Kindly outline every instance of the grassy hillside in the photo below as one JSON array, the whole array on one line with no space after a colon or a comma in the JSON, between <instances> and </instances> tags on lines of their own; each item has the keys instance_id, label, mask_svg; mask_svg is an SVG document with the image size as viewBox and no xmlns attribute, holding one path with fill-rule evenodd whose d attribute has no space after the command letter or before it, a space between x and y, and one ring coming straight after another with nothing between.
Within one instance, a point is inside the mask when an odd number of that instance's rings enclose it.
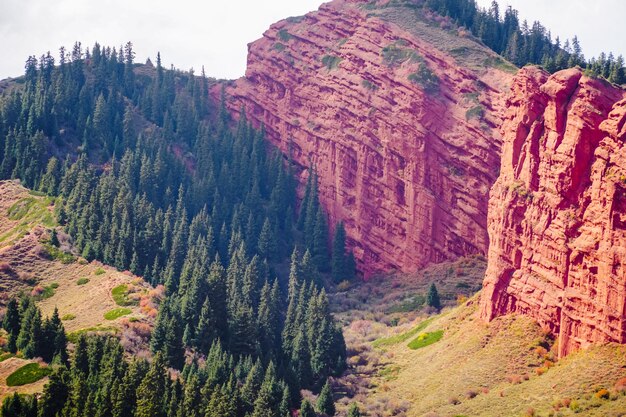
<instances>
[{"instance_id":1,"label":"grassy hillside","mask_svg":"<svg viewBox=\"0 0 626 417\"><path fill-rule=\"evenodd\" d=\"M15 181L0 181L0 286L1 304L12 296L23 292L34 296L44 316L49 316L57 307L70 341L75 340L79 333L95 331L121 333L123 337L132 338L138 334L145 337L156 313L156 300L161 294L159 290L154 290L142 280L127 272L121 272L97 262L88 262L72 253L72 247L67 236L58 228L58 234L60 242L58 247L50 244L51 230L57 226L54 213L54 199L28 190ZM6 378L23 365L34 362L12 357L0 357L0 399L11 392L30 393L41 391L46 379L13 387L7 387ZM129 343L125 347L137 350L143 347Z\"/></svg>"},{"instance_id":2,"label":"grassy hillside","mask_svg":"<svg viewBox=\"0 0 626 417\"><path fill-rule=\"evenodd\" d=\"M56 226L53 199L28 190L14 181L0 181L0 231L5 238L0 245L0 287L2 296L5 300L21 291L27 292L35 296L44 315L50 315L56 306L68 332L101 326L112 327L113 321L105 319L104 315L119 306L112 294L113 289L126 284L126 293L133 293L129 306L133 318L144 319L157 312L139 307L140 298L148 296L150 288L141 279L95 262L90 263L74 255L68 239L59 228L60 246L56 247L50 243L50 229ZM144 306L150 304L144 301Z\"/></svg>"},{"instance_id":3,"label":"grassy hillside","mask_svg":"<svg viewBox=\"0 0 626 417\"><path fill-rule=\"evenodd\" d=\"M449 307L437 316L418 316L413 322L392 326L385 325L390 321L387 314L359 315L359 308L346 312L343 317L359 317L350 321L345 330L350 356L350 371L339 382L347 397L341 400L344 406L355 399L370 416L538 416L621 416L626 414L626 396L624 390L626 371L626 347L618 345L599 346L570 356L557 362L554 353L554 341L529 318L518 316L503 317L489 324L478 321L477 314L478 295L455 307ZM368 310L377 309L370 304Z\"/></svg>"}]
</instances>

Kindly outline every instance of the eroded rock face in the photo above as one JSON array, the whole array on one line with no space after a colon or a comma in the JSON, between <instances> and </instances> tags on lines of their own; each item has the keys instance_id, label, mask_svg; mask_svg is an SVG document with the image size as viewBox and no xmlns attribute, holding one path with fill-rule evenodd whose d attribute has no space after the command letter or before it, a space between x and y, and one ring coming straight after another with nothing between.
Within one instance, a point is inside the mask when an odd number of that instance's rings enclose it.
<instances>
[{"instance_id":1,"label":"eroded rock face","mask_svg":"<svg viewBox=\"0 0 626 417\"><path fill-rule=\"evenodd\" d=\"M482 299L481 316L487 320L513 311L527 314L558 336L560 357L596 342L626 342L626 145L626 92L603 81L585 77L579 69L566 70L550 76L535 67L522 69L514 81L502 130L504 139L501 173L491 192L488 225L490 240L489 259Z\"/></svg>"},{"instance_id":2,"label":"eroded rock face","mask_svg":"<svg viewBox=\"0 0 626 417\"><path fill-rule=\"evenodd\" d=\"M299 166L301 183L306 181L307 169L312 163L319 174L320 199L330 215L329 224L344 220L349 246L353 248L361 271L366 275L389 270L412 271L426 264L469 254L486 253L488 244L486 228L488 192L498 173L501 140L498 131L503 95L512 76L502 69L504 63L491 52L471 40L423 23L407 23L411 9L405 12L373 7L371 2L336 0L305 16L275 23L258 41L250 44L246 76L226 88L227 106L235 116L244 107L248 118L257 126L264 125L269 139ZM472 70L471 59L478 64Z\"/></svg>"}]
</instances>

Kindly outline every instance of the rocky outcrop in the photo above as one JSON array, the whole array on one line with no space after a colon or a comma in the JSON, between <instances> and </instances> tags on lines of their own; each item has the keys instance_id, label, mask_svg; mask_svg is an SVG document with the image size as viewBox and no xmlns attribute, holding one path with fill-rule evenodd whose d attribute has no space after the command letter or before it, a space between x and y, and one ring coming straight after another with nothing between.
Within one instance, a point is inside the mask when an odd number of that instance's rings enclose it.
<instances>
[{"instance_id":1,"label":"rocky outcrop","mask_svg":"<svg viewBox=\"0 0 626 417\"><path fill-rule=\"evenodd\" d=\"M538 68L525 68L516 76L507 104L508 110L502 129L504 139L501 173L491 192L488 225L490 239L489 260L482 298L481 316L487 320L512 311L527 314L558 336L560 357L596 342L626 342L626 144L626 92L605 82L584 76L579 69L566 70L550 76Z\"/></svg>"},{"instance_id":2,"label":"rocky outcrop","mask_svg":"<svg viewBox=\"0 0 626 417\"><path fill-rule=\"evenodd\" d=\"M510 66L481 45L451 29L445 20L432 20L420 10L408 7L399 9L387 2L335 0L312 13L276 23L257 41L250 44L246 76L226 88L227 106L236 117L243 107L248 118L257 126L264 125L268 138L298 165L302 184L306 181L307 169L312 164L319 174L320 198L330 217L329 224L344 221L349 245L353 248L360 268L366 275L391 270L412 271L426 264L469 254L486 253L488 242L486 228L488 193L498 174L500 143L498 129L500 122L499 110L505 102L502 93L512 77Z\"/></svg>"}]
</instances>

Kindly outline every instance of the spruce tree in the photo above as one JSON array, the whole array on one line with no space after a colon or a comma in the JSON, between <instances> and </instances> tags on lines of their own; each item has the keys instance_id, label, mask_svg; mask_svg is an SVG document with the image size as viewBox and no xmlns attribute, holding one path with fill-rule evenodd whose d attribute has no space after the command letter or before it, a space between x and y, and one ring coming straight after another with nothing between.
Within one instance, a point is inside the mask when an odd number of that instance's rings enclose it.
<instances>
[{"instance_id":1,"label":"spruce tree","mask_svg":"<svg viewBox=\"0 0 626 417\"><path fill-rule=\"evenodd\" d=\"M429 291L427 297L427 305L437 310L441 310L441 304L439 294L436 286L435 283L432 283L429 289Z\"/></svg>"},{"instance_id":2,"label":"spruce tree","mask_svg":"<svg viewBox=\"0 0 626 417\"><path fill-rule=\"evenodd\" d=\"M281 391L276 379L276 372L273 362L270 362L267 369L263 382L257 397L254 402L252 417L278 417L278 409L280 401Z\"/></svg>"},{"instance_id":3,"label":"spruce tree","mask_svg":"<svg viewBox=\"0 0 626 417\"><path fill-rule=\"evenodd\" d=\"M56 417L63 408L69 396L69 389L68 385L69 381L69 374L65 368L61 367L62 368L55 369L49 377L48 383L46 384L40 401L41 405L38 415L40 417Z\"/></svg>"},{"instance_id":4,"label":"spruce tree","mask_svg":"<svg viewBox=\"0 0 626 417\"><path fill-rule=\"evenodd\" d=\"M195 334L194 344L200 353L208 353L208 350L216 336L215 329L216 331L216 321L209 301L209 297L207 297L204 302L201 310L197 328Z\"/></svg>"},{"instance_id":5,"label":"spruce tree","mask_svg":"<svg viewBox=\"0 0 626 417\"><path fill-rule=\"evenodd\" d=\"M300 409L299 417L316 417L315 411L313 407L310 402L306 399L305 398L302 402Z\"/></svg>"},{"instance_id":6,"label":"spruce tree","mask_svg":"<svg viewBox=\"0 0 626 417\"><path fill-rule=\"evenodd\" d=\"M342 280L347 279L347 267L346 250L345 246L346 236L343 222L340 222L336 227L333 240L331 270L332 268L332 275L335 282L339 282Z\"/></svg>"},{"instance_id":7,"label":"spruce tree","mask_svg":"<svg viewBox=\"0 0 626 417\"><path fill-rule=\"evenodd\" d=\"M18 303L16 299L12 297L7 304L5 316L2 325L3 329L7 331L8 335L7 348L11 353L16 353L17 349L17 343L18 335L20 331L20 324L21 320Z\"/></svg>"},{"instance_id":8,"label":"spruce tree","mask_svg":"<svg viewBox=\"0 0 626 417\"><path fill-rule=\"evenodd\" d=\"M328 242L328 228L326 218L321 205L317 205L317 213L313 236L313 249L312 251L314 263L320 271L325 272L329 271Z\"/></svg>"},{"instance_id":9,"label":"spruce tree","mask_svg":"<svg viewBox=\"0 0 626 417\"><path fill-rule=\"evenodd\" d=\"M164 359L161 354L157 354L154 358L152 363L148 372L137 389L137 404L135 412L135 417L164 417L164 406L163 402L165 397L166 382L165 365Z\"/></svg>"},{"instance_id":10,"label":"spruce tree","mask_svg":"<svg viewBox=\"0 0 626 417\"><path fill-rule=\"evenodd\" d=\"M332 391L328 380L327 379L318 397L316 405L319 413L332 417L336 411L334 402L332 396Z\"/></svg>"},{"instance_id":11,"label":"spruce tree","mask_svg":"<svg viewBox=\"0 0 626 417\"><path fill-rule=\"evenodd\" d=\"M268 219L266 218L261 230L258 241L258 247L259 255L263 258L270 259L270 260L274 258L276 250L275 237L274 239L272 227Z\"/></svg>"},{"instance_id":12,"label":"spruce tree","mask_svg":"<svg viewBox=\"0 0 626 417\"><path fill-rule=\"evenodd\" d=\"M169 366L179 370L183 367L185 359L185 350L183 344L183 330L180 323L180 320L177 315L173 315L168 322L165 334L165 340L163 348L164 359Z\"/></svg>"}]
</instances>

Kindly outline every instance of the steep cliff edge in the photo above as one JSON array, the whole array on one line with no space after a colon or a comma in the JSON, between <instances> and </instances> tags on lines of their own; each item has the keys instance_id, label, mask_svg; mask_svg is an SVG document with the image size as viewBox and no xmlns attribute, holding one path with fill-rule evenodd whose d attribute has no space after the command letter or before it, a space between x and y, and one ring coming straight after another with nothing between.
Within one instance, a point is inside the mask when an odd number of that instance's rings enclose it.
<instances>
[{"instance_id":1,"label":"steep cliff edge","mask_svg":"<svg viewBox=\"0 0 626 417\"><path fill-rule=\"evenodd\" d=\"M345 221L349 247L353 248L360 268L366 275L389 270L412 271L429 263L487 251L488 239L486 228L488 193L498 174L501 139L498 131L504 99L502 92L507 90L515 69L442 18L401 2L376 2L336 0L303 17L286 19L273 25L260 39L250 45L246 76L231 84L226 90L227 106L236 117L243 107L247 116L256 126L264 125L269 139L298 165L303 184L310 164L314 165L319 175L320 198L330 216L329 224Z\"/></svg>"},{"instance_id":2,"label":"steep cliff edge","mask_svg":"<svg viewBox=\"0 0 626 417\"><path fill-rule=\"evenodd\" d=\"M532 67L522 69L514 81L502 132L504 139L501 173L491 192L488 225L490 239L489 260L482 298L481 315L486 321L509 312L519 312L533 317L559 337L559 352L561 356L595 342L626 342L626 145L626 92L603 81L585 77L579 69L566 70L551 76L539 69Z\"/></svg>"}]
</instances>

